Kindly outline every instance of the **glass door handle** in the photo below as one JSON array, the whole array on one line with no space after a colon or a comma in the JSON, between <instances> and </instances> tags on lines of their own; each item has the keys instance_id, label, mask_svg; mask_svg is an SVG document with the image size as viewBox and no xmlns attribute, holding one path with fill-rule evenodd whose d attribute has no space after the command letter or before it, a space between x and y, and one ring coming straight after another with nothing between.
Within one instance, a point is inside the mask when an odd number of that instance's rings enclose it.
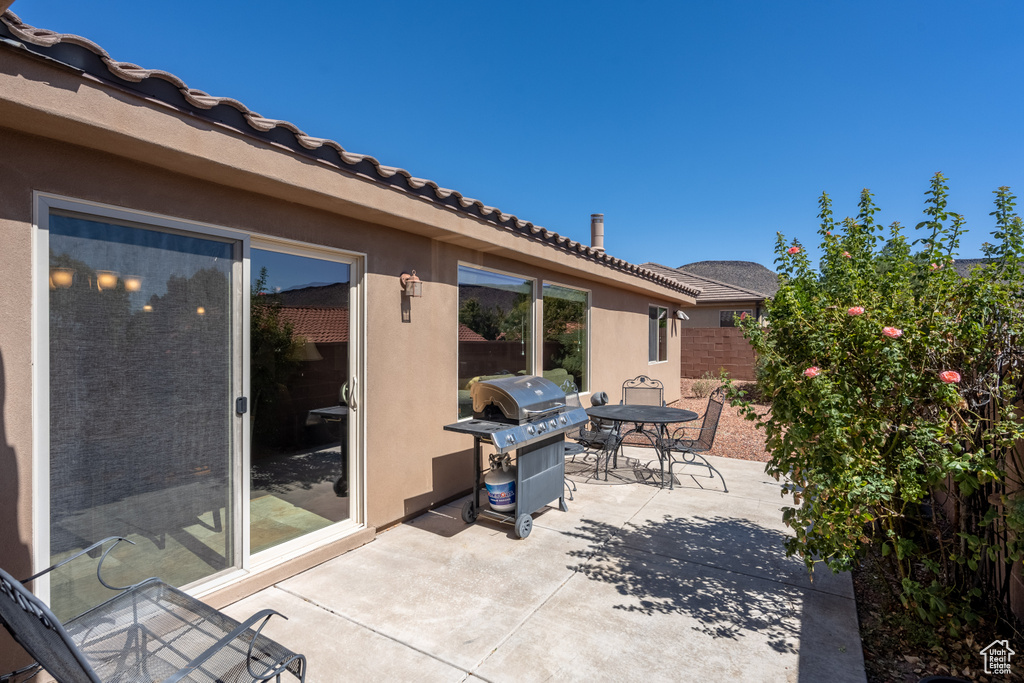
<instances>
[{"instance_id":1,"label":"glass door handle","mask_svg":"<svg viewBox=\"0 0 1024 683\"><path fill-rule=\"evenodd\" d=\"M350 381L350 389L348 393L348 405L350 410L354 411L358 410L357 400L358 390L358 382L357 377L353 376Z\"/></svg>"}]
</instances>

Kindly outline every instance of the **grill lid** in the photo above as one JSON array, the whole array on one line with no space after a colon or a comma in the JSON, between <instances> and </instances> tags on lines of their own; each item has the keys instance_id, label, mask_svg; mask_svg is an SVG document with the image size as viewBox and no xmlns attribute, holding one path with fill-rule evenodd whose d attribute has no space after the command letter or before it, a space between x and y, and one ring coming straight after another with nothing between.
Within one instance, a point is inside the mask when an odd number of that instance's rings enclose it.
<instances>
[{"instance_id":1,"label":"grill lid","mask_svg":"<svg viewBox=\"0 0 1024 683\"><path fill-rule=\"evenodd\" d=\"M516 423L521 423L560 411L565 408L565 393L554 383L544 378L536 376L515 376L511 377L480 381L473 384L470 390L473 406L474 417L478 419L509 421Z\"/></svg>"}]
</instances>

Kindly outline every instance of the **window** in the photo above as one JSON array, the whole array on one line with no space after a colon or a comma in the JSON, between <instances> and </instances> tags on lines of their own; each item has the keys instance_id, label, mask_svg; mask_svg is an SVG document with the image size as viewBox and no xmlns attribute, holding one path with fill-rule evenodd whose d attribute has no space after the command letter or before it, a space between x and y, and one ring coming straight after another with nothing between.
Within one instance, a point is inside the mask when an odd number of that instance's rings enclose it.
<instances>
[{"instance_id":1,"label":"window","mask_svg":"<svg viewBox=\"0 0 1024 683\"><path fill-rule=\"evenodd\" d=\"M542 354L542 369L545 376L560 385L567 380L572 381L580 392L587 391L588 329L588 292L550 284L543 284L543 320L544 334Z\"/></svg>"},{"instance_id":2,"label":"window","mask_svg":"<svg viewBox=\"0 0 1024 683\"><path fill-rule=\"evenodd\" d=\"M667 308L656 306L649 306L649 361L650 363L667 361L667 323L668 313Z\"/></svg>"},{"instance_id":3,"label":"window","mask_svg":"<svg viewBox=\"0 0 1024 683\"><path fill-rule=\"evenodd\" d=\"M720 310L720 327L735 327L735 321L736 317L745 318L748 316L752 315L752 311L748 309L746 310Z\"/></svg>"},{"instance_id":4,"label":"window","mask_svg":"<svg viewBox=\"0 0 1024 683\"><path fill-rule=\"evenodd\" d=\"M533 365L533 280L465 266L459 266L458 373L458 405L459 419L473 415L469 388L480 379L531 373Z\"/></svg>"}]
</instances>

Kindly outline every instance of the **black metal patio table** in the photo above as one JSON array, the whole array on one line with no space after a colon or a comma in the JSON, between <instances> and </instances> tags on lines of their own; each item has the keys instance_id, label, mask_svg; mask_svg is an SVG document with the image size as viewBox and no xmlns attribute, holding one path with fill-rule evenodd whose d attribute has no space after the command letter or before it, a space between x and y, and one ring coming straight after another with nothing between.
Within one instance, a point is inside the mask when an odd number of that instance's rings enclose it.
<instances>
[{"instance_id":1,"label":"black metal patio table","mask_svg":"<svg viewBox=\"0 0 1024 683\"><path fill-rule=\"evenodd\" d=\"M661 469L661 484L664 484L664 468L665 456L661 451L660 440L665 436L667 425L692 421L700 417L693 411L665 406L609 404L591 407L585 410L590 417L615 423L616 434L620 437L620 444L629 434L639 433L649 440L655 449ZM619 433L622 423L632 423L634 426L624 434ZM610 456L614 458L613 467L617 467L617 448L615 453ZM653 431L646 426L653 426ZM598 460L598 470L601 465Z\"/></svg>"}]
</instances>

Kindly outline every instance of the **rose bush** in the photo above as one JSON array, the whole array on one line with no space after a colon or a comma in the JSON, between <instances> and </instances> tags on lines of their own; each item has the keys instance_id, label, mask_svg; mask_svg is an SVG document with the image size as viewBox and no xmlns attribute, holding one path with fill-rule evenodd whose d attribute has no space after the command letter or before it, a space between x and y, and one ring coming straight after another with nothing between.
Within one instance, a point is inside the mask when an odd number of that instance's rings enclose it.
<instances>
[{"instance_id":1,"label":"rose bush","mask_svg":"<svg viewBox=\"0 0 1024 683\"><path fill-rule=\"evenodd\" d=\"M867 543L879 544L895 589L906 607L930 622L945 618L953 630L972 615L970 601L986 592L997 595L995 564L1020 562L1024 552L1024 509L1008 480L1020 476L1013 449L1024 433L1012 403L1024 377L1022 369L1024 230L1008 188L996 190L994 242L984 247L988 262L963 277L951 266L965 228L964 218L948 210L945 178L937 173L926 196L925 220L916 227L913 241L898 222L885 231L874 222L875 207L869 190L862 191L858 216L835 223L827 193L820 200L821 261L813 270L806 249L779 236L776 244L781 288L767 304L768 325L749 319L739 323L759 358L758 380L762 394L771 397L771 412L761 418L730 383L731 399L763 428L772 458L767 467L796 501L782 516L795 533L787 552L801 556L810 570L821 562L836 571L849 570L863 557Z\"/></svg>"}]
</instances>

